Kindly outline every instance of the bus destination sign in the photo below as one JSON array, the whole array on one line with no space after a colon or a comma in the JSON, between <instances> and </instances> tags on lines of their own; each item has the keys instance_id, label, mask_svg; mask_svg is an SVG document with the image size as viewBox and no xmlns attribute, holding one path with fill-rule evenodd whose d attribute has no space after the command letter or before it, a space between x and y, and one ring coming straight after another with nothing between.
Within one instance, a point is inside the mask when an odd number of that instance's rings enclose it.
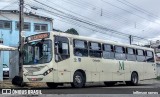
<instances>
[{"instance_id":1,"label":"bus destination sign","mask_svg":"<svg viewBox=\"0 0 160 97\"><path fill-rule=\"evenodd\" d=\"M28 41L36 40L40 39L49 38L49 33L41 33L43 34L39 34L31 36L28 37Z\"/></svg>"}]
</instances>

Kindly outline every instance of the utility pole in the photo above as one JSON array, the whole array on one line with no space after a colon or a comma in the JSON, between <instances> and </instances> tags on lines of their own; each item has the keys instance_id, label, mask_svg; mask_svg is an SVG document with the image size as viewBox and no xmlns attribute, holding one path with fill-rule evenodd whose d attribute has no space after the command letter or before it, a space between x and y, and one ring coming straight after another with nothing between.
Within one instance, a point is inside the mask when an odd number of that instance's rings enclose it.
<instances>
[{"instance_id":1,"label":"utility pole","mask_svg":"<svg viewBox=\"0 0 160 97\"><path fill-rule=\"evenodd\" d=\"M129 35L129 40L130 46L132 43L132 37L133 36Z\"/></svg>"},{"instance_id":2,"label":"utility pole","mask_svg":"<svg viewBox=\"0 0 160 97\"><path fill-rule=\"evenodd\" d=\"M22 69L23 65L23 50L24 40L22 36L24 23L24 15L23 17L24 13L23 11L24 5L24 0L18 0L20 1L19 6L19 48L18 46L19 54L19 76L15 76L12 80L12 84L20 86L23 86L24 85L23 80L23 67Z\"/></svg>"},{"instance_id":3,"label":"utility pole","mask_svg":"<svg viewBox=\"0 0 160 97\"><path fill-rule=\"evenodd\" d=\"M101 7L101 12L100 16L104 15L103 14L103 9Z\"/></svg>"},{"instance_id":4,"label":"utility pole","mask_svg":"<svg viewBox=\"0 0 160 97\"><path fill-rule=\"evenodd\" d=\"M23 64L23 55L22 51L23 51L24 40L22 36L22 33L24 25L24 11L23 13L24 5L24 0L18 0L20 1L19 6L19 12L20 10L19 15L19 76L21 76L22 78L23 72L22 68Z\"/></svg>"}]
</instances>

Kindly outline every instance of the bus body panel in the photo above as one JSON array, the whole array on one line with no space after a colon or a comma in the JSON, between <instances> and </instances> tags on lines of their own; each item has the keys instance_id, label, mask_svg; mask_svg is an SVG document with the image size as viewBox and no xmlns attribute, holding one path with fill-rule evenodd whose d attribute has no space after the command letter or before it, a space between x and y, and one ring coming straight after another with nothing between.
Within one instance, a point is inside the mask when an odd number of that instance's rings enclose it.
<instances>
[{"instance_id":1,"label":"bus body panel","mask_svg":"<svg viewBox=\"0 0 160 97\"><path fill-rule=\"evenodd\" d=\"M154 63L148 63L144 64L144 79L146 79L155 78L156 76L156 64Z\"/></svg>"},{"instance_id":2,"label":"bus body panel","mask_svg":"<svg viewBox=\"0 0 160 97\"><path fill-rule=\"evenodd\" d=\"M67 59L57 63L58 67L57 65L58 69L57 67L58 73L58 82L71 82L71 71L70 67L71 69L70 62L71 59L69 59L71 58Z\"/></svg>"},{"instance_id":3,"label":"bus body panel","mask_svg":"<svg viewBox=\"0 0 160 97\"><path fill-rule=\"evenodd\" d=\"M75 56L74 54L73 43L73 39L79 39L89 41L95 41L101 43L105 43L105 41L102 41L94 39L83 37L82 36L70 35L62 33L55 32L50 34L50 38L52 41L52 60L48 63L44 64L40 64L34 65L35 64L29 65L24 65L23 68L24 72L23 75L24 82L34 82L36 81L28 80L28 78L37 78L42 78L42 80L35 82L45 82L64 83L72 83L74 74L77 70L82 70L85 72L86 76L86 82L96 82L115 81L130 81L131 79L131 75L134 71L138 73L139 80L154 78L156 77L155 67L155 62L148 63L146 62L129 61L125 60L107 59L102 58L104 57L99 58L89 57L91 56L83 57ZM69 58L59 62L55 62L55 54L54 35L59 36L68 37L69 41L69 52L70 56ZM34 73L38 73L42 74L48 69L53 68L53 71L47 75L46 76L42 75L35 75L30 76L26 75L27 72L26 67L38 67L43 66L46 68ZM109 42L109 44L124 46L124 47L139 48L146 50L149 50L154 52L152 49L141 47L129 45L125 45L116 43Z\"/></svg>"},{"instance_id":4,"label":"bus body panel","mask_svg":"<svg viewBox=\"0 0 160 97\"><path fill-rule=\"evenodd\" d=\"M97 68L100 73L100 81L111 81L114 79L112 78L113 76L112 77L113 64L115 64L115 60L103 59L101 59L101 64L97 64Z\"/></svg>"}]
</instances>

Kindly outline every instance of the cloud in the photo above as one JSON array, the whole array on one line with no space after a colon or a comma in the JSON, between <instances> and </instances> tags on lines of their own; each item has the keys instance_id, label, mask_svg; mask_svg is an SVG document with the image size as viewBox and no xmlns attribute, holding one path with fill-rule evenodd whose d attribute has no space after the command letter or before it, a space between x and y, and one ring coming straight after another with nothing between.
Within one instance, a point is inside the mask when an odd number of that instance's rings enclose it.
<instances>
[{"instance_id":1,"label":"cloud","mask_svg":"<svg viewBox=\"0 0 160 97\"><path fill-rule=\"evenodd\" d=\"M100 25L102 25L108 28L119 31L124 33L133 35L149 39L150 40L155 40L160 39L160 20L159 22L160 17L160 13L159 8L160 0L127 0L127 1L136 6L137 10L130 7L122 3L118 2L118 0L105 0L102 1L102 0L73 0L53 0L55 1L47 0L43 0L39 1L42 2L50 6L60 10L68 14L72 14L73 15L89 21L91 21ZM70 28L74 28L81 34L79 35L87 36L104 39L108 40L109 39L114 41L123 42L129 43L128 37L120 36L119 36L107 31L103 31L103 33L108 33L106 34L99 33L95 31L94 30L100 30L96 28L85 25L85 24L74 22L71 20L67 21L63 19L57 17L52 14L50 14L41 10L37 10L37 13L48 16L54 19L54 28L59 29L63 31L65 31ZM34 2L31 2L26 0L25 2L30 4L31 5L47 9L55 12L55 11L41 5ZM85 28L93 29L95 29L93 30L89 30ZM124 2L126 0L119 0L120 1ZM79 27L79 25L83 26L85 27ZM104 2L108 2L111 3L109 4ZM141 9L141 12L137 11ZM135 41L140 41L136 39L135 39ZM3 5L2 2L0 5ZM142 9L144 9L143 11L142 13Z\"/></svg>"}]
</instances>

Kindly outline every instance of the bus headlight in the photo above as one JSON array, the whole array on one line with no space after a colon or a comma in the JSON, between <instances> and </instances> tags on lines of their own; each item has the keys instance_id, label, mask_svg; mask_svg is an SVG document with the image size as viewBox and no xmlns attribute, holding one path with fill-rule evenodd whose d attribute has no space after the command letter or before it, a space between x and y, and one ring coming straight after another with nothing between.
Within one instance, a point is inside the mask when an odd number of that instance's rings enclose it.
<instances>
[{"instance_id":1,"label":"bus headlight","mask_svg":"<svg viewBox=\"0 0 160 97\"><path fill-rule=\"evenodd\" d=\"M42 74L45 76L49 74L49 73L53 71L53 68L51 68L49 69Z\"/></svg>"}]
</instances>

